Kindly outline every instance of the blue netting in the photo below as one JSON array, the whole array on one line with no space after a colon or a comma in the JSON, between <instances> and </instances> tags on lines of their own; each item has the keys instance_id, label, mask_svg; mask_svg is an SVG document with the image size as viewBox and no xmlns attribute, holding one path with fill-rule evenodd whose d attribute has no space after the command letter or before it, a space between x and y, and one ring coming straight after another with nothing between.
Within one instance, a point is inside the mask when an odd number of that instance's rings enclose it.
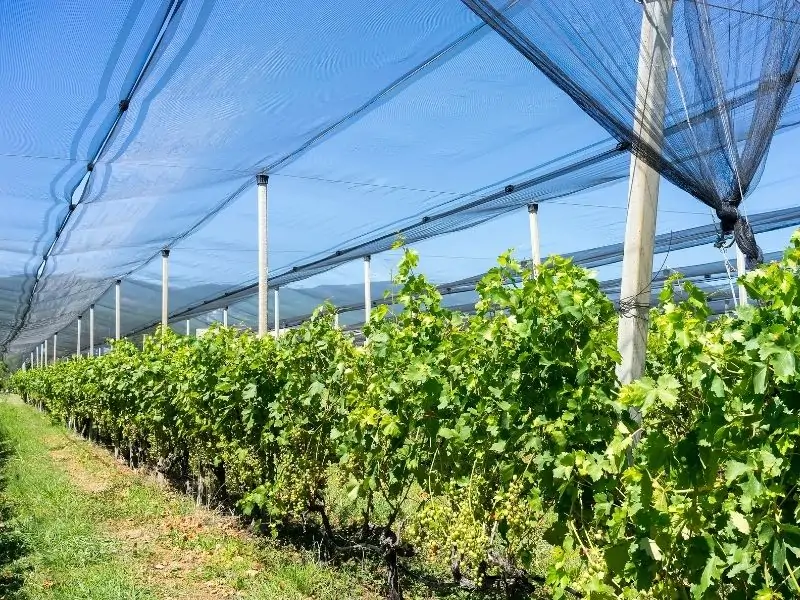
<instances>
[{"instance_id":1,"label":"blue netting","mask_svg":"<svg viewBox=\"0 0 800 600\"><path fill-rule=\"evenodd\" d=\"M250 303L256 276L255 173L270 173L270 286L281 288L281 318L299 320L324 298L345 307L361 300L361 257L375 254L375 299L388 286L391 245L399 235L432 257L428 267L439 283L458 279L488 268L492 256L510 246L524 247L526 219L520 209L533 200L548 205L548 224L559 231L543 248L548 252L576 252L622 241L630 151L660 169L678 188L664 193L659 218L659 233L713 225L706 209L678 190L685 190L721 213L725 204L735 207L756 188L774 130L789 131L798 121L800 102L792 92L800 48L800 9L794 0L740 0L733 11L698 0L675 3L663 153L639 137L634 109L642 5L628 0L611 0L602 9L579 0L555 3L434 0L387 4L348 0L331 5L307 1L271 4L251 1L149 1L83 7L67 2L20 1L0 8L0 91L10 108L0 117L0 198L11 217L0 225L0 346L23 351L60 330L59 345L69 351L76 318L94 303L98 343L113 330L113 281L123 277L123 332L144 331L160 318L160 248L172 247L170 313L178 320L191 316L198 328L231 304L231 322L252 323L255 313ZM448 261L448 247L480 246L481 261ZM752 216L786 207L787 201L761 200L748 200ZM502 215L513 216L516 235L504 235ZM780 212L772 228L793 224L794 217Z\"/></svg>"}]
</instances>

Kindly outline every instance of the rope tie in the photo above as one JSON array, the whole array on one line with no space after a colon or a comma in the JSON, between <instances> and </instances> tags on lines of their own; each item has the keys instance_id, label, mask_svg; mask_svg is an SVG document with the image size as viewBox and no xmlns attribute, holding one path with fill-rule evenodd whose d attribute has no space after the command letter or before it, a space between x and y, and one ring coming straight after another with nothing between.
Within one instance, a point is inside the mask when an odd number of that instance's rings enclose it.
<instances>
[{"instance_id":1,"label":"rope tie","mask_svg":"<svg viewBox=\"0 0 800 600\"><path fill-rule=\"evenodd\" d=\"M716 214L720 221L721 230L719 239L716 246L723 247L728 236L732 235L738 247L746 257L748 270L754 268L763 262L763 253L756 241L754 232L747 219L741 215L736 204L731 201L723 201L721 205L716 208Z\"/></svg>"}]
</instances>

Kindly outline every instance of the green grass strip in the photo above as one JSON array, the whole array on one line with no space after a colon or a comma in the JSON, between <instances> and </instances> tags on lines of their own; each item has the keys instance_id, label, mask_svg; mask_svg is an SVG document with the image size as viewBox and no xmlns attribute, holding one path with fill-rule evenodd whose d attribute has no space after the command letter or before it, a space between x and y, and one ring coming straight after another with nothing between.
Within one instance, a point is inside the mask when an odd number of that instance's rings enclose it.
<instances>
[{"instance_id":1,"label":"green grass strip","mask_svg":"<svg viewBox=\"0 0 800 600\"><path fill-rule=\"evenodd\" d=\"M158 597L135 578L128 562L121 559L119 545L98 527L98 499L76 487L67 474L54 461L45 440L53 438L55 428L48 424L45 418L24 405L0 401L0 428L6 455L3 467L3 488L0 492L0 504L5 505L15 526L25 543L25 555L18 561L25 570L25 585L16 595L31 600L45 599L52 600L148 600Z\"/></svg>"},{"instance_id":2,"label":"green grass strip","mask_svg":"<svg viewBox=\"0 0 800 600\"><path fill-rule=\"evenodd\" d=\"M48 417L10 395L0 397L0 599L18 600L135 600L166 599L219 600L233 597L260 600L331 600L379 599L383 575L368 563L344 565L334 569L314 559L313 552L303 551L269 539L244 535L221 517L198 507L188 497L166 490L147 477L120 468L111 457L88 442L69 435L63 427L51 424Z\"/></svg>"}]
</instances>

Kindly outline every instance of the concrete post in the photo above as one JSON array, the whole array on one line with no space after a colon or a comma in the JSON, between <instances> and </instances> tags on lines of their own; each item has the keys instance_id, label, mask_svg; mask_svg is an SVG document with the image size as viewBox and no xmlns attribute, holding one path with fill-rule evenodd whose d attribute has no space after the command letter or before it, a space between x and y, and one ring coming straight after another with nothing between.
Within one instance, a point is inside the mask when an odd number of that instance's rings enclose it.
<instances>
[{"instance_id":1,"label":"concrete post","mask_svg":"<svg viewBox=\"0 0 800 600\"><path fill-rule=\"evenodd\" d=\"M162 259L162 316L161 321L162 331L166 331L168 326L169 286L169 260L170 250L165 248L161 251Z\"/></svg>"},{"instance_id":2,"label":"concrete post","mask_svg":"<svg viewBox=\"0 0 800 600\"><path fill-rule=\"evenodd\" d=\"M279 294L279 290L277 287L274 291L274 330L276 340L280 334L280 317Z\"/></svg>"},{"instance_id":3,"label":"concrete post","mask_svg":"<svg viewBox=\"0 0 800 600\"><path fill-rule=\"evenodd\" d=\"M121 280L116 280L115 285L115 339L117 340L121 339Z\"/></svg>"},{"instance_id":4,"label":"concrete post","mask_svg":"<svg viewBox=\"0 0 800 600\"><path fill-rule=\"evenodd\" d=\"M650 303L653 256L660 177L659 172L634 152L631 158L628 210L623 262L618 344L623 359L618 371L619 381L624 384L641 377L644 370ZM643 10L634 120L634 133L647 149L660 153L662 149L667 87L667 71L670 60L673 0L642 0ZM637 412L633 417L641 419Z\"/></svg>"},{"instance_id":5,"label":"concrete post","mask_svg":"<svg viewBox=\"0 0 800 600\"><path fill-rule=\"evenodd\" d=\"M541 263L540 239L538 215L538 204L534 203L528 205L530 235L532 252L531 257L533 273L537 272L537 268Z\"/></svg>"},{"instance_id":6,"label":"concrete post","mask_svg":"<svg viewBox=\"0 0 800 600\"><path fill-rule=\"evenodd\" d=\"M371 311L371 257L368 255L364 257L364 316L365 324L369 322Z\"/></svg>"},{"instance_id":7,"label":"concrete post","mask_svg":"<svg viewBox=\"0 0 800 600\"><path fill-rule=\"evenodd\" d=\"M746 258L743 252L737 246L736 250L737 264L737 277L743 277L746 273ZM739 307L748 304L748 297L746 288L742 284L738 284L738 289Z\"/></svg>"},{"instance_id":8,"label":"concrete post","mask_svg":"<svg viewBox=\"0 0 800 600\"><path fill-rule=\"evenodd\" d=\"M268 176L264 174L258 174L256 179L257 183L258 241L258 334L261 338L268 333L268 201L267 192Z\"/></svg>"},{"instance_id":9,"label":"concrete post","mask_svg":"<svg viewBox=\"0 0 800 600\"><path fill-rule=\"evenodd\" d=\"M89 356L94 357L94 338L95 340L94 331L94 304L90 305L89 322Z\"/></svg>"}]
</instances>

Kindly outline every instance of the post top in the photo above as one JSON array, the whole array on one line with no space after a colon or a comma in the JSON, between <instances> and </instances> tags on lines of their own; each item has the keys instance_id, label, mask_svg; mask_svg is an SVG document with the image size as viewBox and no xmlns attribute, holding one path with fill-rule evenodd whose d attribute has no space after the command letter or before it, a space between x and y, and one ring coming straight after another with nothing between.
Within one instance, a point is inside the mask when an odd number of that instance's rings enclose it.
<instances>
[{"instance_id":1,"label":"post top","mask_svg":"<svg viewBox=\"0 0 800 600\"><path fill-rule=\"evenodd\" d=\"M161 252L162 257L167 258L169 257L170 253L170 249L168 248L163 248Z\"/></svg>"},{"instance_id":2,"label":"post top","mask_svg":"<svg viewBox=\"0 0 800 600\"><path fill-rule=\"evenodd\" d=\"M531 213L537 213L538 211L538 203L532 203L528 205L528 211Z\"/></svg>"},{"instance_id":3,"label":"post top","mask_svg":"<svg viewBox=\"0 0 800 600\"><path fill-rule=\"evenodd\" d=\"M117 279L115 282L116 285L120 285L122 281L121 279Z\"/></svg>"},{"instance_id":4,"label":"post top","mask_svg":"<svg viewBox=\"0 0 800 600\"><path fill-rule=\"evenodd\" d=\"M268 181L268 175L264 174L265 173L260 173L256 175L256 179L257 185L267 185Z\"/></svg>"}]
</instances>

